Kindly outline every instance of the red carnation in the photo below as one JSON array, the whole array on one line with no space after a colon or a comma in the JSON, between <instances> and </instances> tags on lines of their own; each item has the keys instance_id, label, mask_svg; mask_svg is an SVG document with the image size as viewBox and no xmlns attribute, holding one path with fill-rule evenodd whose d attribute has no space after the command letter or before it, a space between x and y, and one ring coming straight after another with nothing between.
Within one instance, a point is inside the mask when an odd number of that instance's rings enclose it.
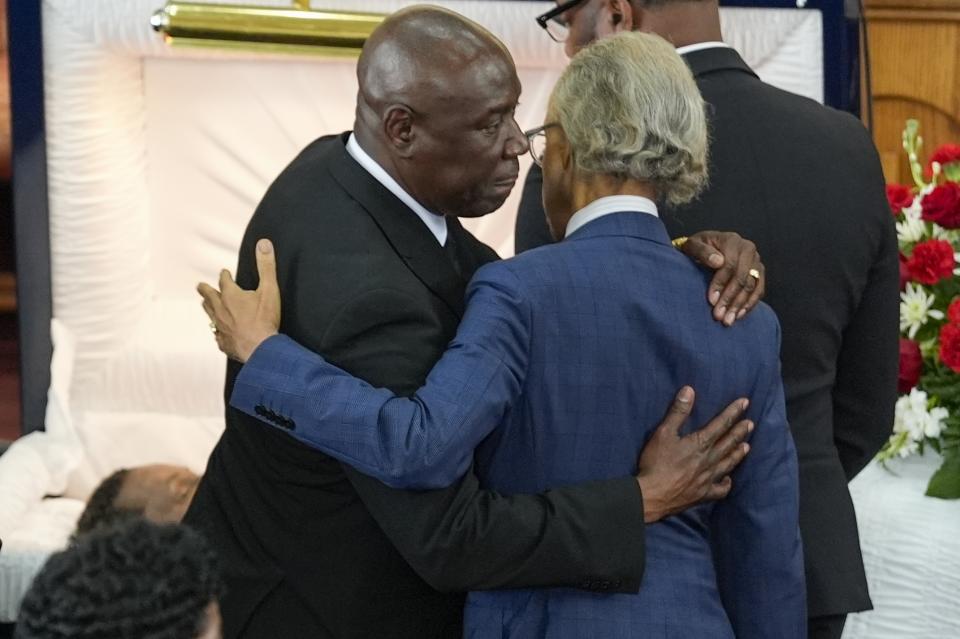
<instances>
[{"instance_id":1,"label":"red carnation","mask_svg":"<svg viewBox=\"0 0 960 639\"><path fill-rule=\"evenodd\" d=\"M943 240L929 240L916 245L906 265L912 280L927 285L933 285L945 278L952 276L955 262L953 249L950 243Z\"/></svg>"},{"instance_id":2,"label":"red carnation","mask_svg":"<svg viewBox=\"0 0 960 639\"><path fill-rule=\"evenodd\" d=\"M960 185L952 182L948 182L937 187L923 198L921 202L923 219L937 224L946 229L960 228Z\"/></svg>"},{"instance_id":3,"label":"red carnation","mask_svg":"<svg viewBox=\"0 0 960 639\"><path fill-rule=\"evenodd\" d=\"M930 164L937 162L941 164L941 166L954 162L960 162L960 145L950 144L944 144L937 149L930 158Z\"/></svg>"},{"instance_id":4,"label":"red carnation","mask_svg":"<svg viewBox=\"0 0 960 639\"><path fill-rule=\"evenodd\" d=\"M946 324L941 328L940 335L940 360L954 371L960 373L960 325L954 324Z\"/></svg>"},{"instance_id":5,"label":"red carnation","mask_svg":"<svg viewBox=\"0 0 960 639\"><path fill-rule=\"evenodd\" d=\"M898 393L902 394L907 393L916 386L920 378L923 366L922 358L919 346L917 342L909 339L900 338L899 343L899 362L898 385Z\"/></svg>"},{"instance_id":6,"label":"red carnation","mask_svg":"<svg viewBox=\"0 0 960 639\"><path fill-rule=\"evenodd\" d=\"M907 266L907 259L901 252L899 255L899 265L900 287L900 291L905 291L907 283L911 280L911 276Z\"/></svg>"},{"instance_id":7,"label":"red carnation","mask_svg":"<svg viewBox=\"0 0 960 639\"><path fill-rule=\"evenodd\" d=\"M947 314L948 322L956 324L960 324L960 297L956 297L951 303L948 308Z\"/></svg>"},{"instance_id":8,"label":"red carnation","mask_svg":"<svg viewBox=\"0 0 960 639\"><path fill-rule=\"evenodd\" d=\"M912 205L914 197L910 189L904 185L896 184L888 184L886 187L886 194L891 211L895 217L899 215L903 208L907 208Z\"/></svg>"}]
</instances>

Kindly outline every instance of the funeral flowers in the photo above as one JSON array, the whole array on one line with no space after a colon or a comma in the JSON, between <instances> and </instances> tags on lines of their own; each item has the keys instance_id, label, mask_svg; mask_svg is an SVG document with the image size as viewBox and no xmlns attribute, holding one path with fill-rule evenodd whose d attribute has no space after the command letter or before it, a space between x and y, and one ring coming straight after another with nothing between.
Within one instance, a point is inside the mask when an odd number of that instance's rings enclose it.
<instances>
[{"instance_id":1,"label":"funeral flowers","mask_svg":"<svg viewBox=\"0 0 960 639\"><path fill-rule=\"evenodd\" d=\"M909 186L893 184L887 186L888 203L895 218L900 251L901 273L899 399L897 403L893 435L877 457L882 462L923 452L928 446L942 455L943 463L931 480L926 494L946 498L960 498L960 145L944 145L935 151L926 167L918 159L922 143L917 122L909 119L903 134L903 146L908 156L914 184Z\"/></svg>"}]
</instances>

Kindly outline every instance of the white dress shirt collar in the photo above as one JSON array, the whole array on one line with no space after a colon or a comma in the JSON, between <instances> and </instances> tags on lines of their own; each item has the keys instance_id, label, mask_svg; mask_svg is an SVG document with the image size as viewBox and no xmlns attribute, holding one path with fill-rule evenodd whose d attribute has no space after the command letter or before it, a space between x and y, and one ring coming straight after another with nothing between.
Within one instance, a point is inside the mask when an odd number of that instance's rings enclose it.
<instances>
[{"instance_id":1,"label":"white dress shirt collar","mask_svg":"<svg viewBox=\"0 0 960 639\"><path fill-rule=\"evenodd\" d=\"M720 41L711 41L707 42L703 42L679 47L676 48L677 53L681 55L710 48L733 48L729 45Z\"/></svg>"},{"instance_id":2,"label":"white dress shirt collar","mask_svg":"<svg viewBox=\"0 0 960 639\"><path fill-rule=\"evenodd\" d=\"M578 211L571 217L566 228L565 237L569 236L585 225L599 218L609 214L623 212L640 212L659 217L656 204L651 200L645 197L628 195L616 195L599 198Z\"/></svg>"},{"instance_id":3,"label":"white dress shirt collar","mask_svg":"<svg viewBox=\"0 0 960 639\"><path fill-rule=\"evenodd\" d=\"M405 204L420 218L437 240L442 247L445 243L447 238L447 226L445 217L430 212L418 202L370 156L360 147L352 132L346 144L346 150L366 171Z\"/></svg>"}]
</instances>

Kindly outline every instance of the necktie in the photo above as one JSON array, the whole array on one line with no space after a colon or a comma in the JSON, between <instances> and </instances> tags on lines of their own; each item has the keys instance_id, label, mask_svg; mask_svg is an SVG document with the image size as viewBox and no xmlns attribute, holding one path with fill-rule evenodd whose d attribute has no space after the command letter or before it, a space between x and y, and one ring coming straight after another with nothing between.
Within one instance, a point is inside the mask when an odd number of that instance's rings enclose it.
<instances>
[{"instance_id":1,"label":"necktie","mask_svg":"<svg viewBox=\"0 0 960 639\"><path fill-rule=\"evenodd\" d=\"M447 239L443 247L446 254L457 274L463 277L464 265L460 252L453 228L448 228Z\"/></svg>"}]
</instances>

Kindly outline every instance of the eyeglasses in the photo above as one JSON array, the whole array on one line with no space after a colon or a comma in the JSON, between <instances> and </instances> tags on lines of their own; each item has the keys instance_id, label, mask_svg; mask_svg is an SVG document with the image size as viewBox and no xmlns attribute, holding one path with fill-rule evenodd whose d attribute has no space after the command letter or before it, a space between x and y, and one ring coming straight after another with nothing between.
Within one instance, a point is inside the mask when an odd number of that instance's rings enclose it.
<instances>
[{"instance_id":1,"label":"eyeglasses","mask_svg":"<svg viewBox=\"0 0 960 639\"><path fill-rule=\"evenodd\" d=\"M537 17L536 20L539 26L544 29L553 40L558 43L562 43L567 40L569 33L569 24L561 14L562 14L580 4L585 0L569 0L560 4L553 9Z\"/></svg>"},{"instance_id":2,"label":"eyeglasses","mask_svg":"<svg viewBox=\"0 0 960 639\"><path fill-rule=\"evenodd\" d=\"M554 126L558 126L558 123L548 123L539 127L523 132L528 141L530 155L536 165L542 167L542 163L546 147L546 130Z\"/></svg>"}]
</instances>

